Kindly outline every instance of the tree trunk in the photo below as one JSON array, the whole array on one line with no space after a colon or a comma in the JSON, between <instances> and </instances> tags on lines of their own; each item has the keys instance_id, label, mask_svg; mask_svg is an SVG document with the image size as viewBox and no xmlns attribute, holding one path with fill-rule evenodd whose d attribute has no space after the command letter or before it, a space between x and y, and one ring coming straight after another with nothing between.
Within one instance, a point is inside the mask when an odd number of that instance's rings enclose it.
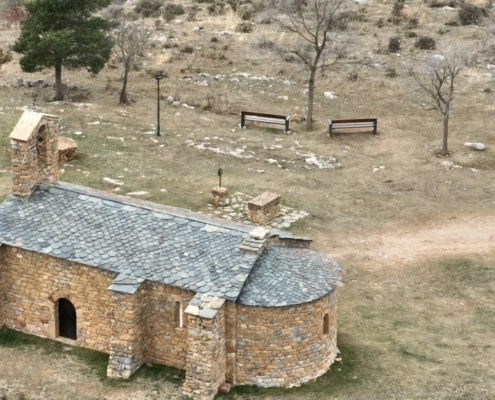
<instances>
[{"instance_id":1,"label":"tree trunk","mask_svg":"<svg viewBox=\"0 0 495 400\"><path fill-rule=\"evenodd\" d=\"M62 101L64 98L64 88L62 82L62 64L60 63L55 66L55 94L53 98L54 101Z\"/></svg>"},{"instance_id":2,"label":"tree trunk","mask_svg":"<svg viewBox=\"0 0 495 400\"><path fill-rule=\"evenodd\" d=\"M127 104L128 102L127 94L126 90L128 78L128 74L129 68L130 66L125 63L124 66L124 74L122 87L120 95L119 102L121 104Z\"/></svg>"},{"instance_id":3,"label":"tree trunk","mask_svg":"<svg viewBox=\"0 0 495 400\"><path fill-rule=\"evenodd\" d=\"M449 112L449 106L447 105L445 112L443 115L443 134L442 147L441 154L445 156L446 155L448 154L448 132Z\"/></svg>"},{"instance_id":4,"label":"tree trunk","mask_svg":"<svg viewBox=\"0 0 495 400\"><path fill-rule=\"evenodd\" d=\"M310 70L310 74L308 92L307 114L306 119L306 130L310 131L312 128L313 117L313 113L314 93L315 89L316 71L317 71L316 67L311 67Z\"/></svg>"}]
</instances>

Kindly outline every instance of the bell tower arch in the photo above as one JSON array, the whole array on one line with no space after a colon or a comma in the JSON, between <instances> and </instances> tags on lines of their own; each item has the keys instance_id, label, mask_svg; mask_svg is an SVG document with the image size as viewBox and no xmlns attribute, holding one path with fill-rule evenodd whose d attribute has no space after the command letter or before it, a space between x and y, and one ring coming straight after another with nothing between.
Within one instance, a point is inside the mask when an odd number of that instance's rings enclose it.
<instances>
[{"instance_id":1,"label":"bell tower arch","mask_svg":"<svg viewBox=\"0 0 495 400\"><path fill-rule=\"evenodd\" d=\"M9 136L10 140L10 151L12 163L13 195L23 200L27 200L36 187L43 181L56 182L59 176L58 161L58 117L46 114L29 111L25 111Z\"/></svg>"}]
</instances>

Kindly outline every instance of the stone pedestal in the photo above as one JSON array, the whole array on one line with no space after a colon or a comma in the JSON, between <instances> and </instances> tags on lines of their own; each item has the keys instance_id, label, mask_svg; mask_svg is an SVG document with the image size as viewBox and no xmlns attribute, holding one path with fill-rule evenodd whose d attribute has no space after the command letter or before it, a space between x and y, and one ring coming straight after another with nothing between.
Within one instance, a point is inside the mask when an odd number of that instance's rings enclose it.
<instances>
[{"instance_id":1,"label":"stone pedestal","mask_svg":"<svg viewBox=\"0 0 495 400\"><path fill-rule=\"evenodd\" d=\"M260 195L256 197L248 202L248 217L252 222L263 225L270 221L279 215L281 210L281 197L279 194L270 192L265 192Z\"/></svg>"},{"instance_id":2,"label":"stone pedestal","mask_svg":"<svg viewBox=\"0 0 495 400\"><path fill-rule=\"evenodd\" d=\"M229 204L228 193L228 189L224 187L215 187L212 189L213 201L213 205L216 207L221 207L225 206Z\"/></svg>"},{"instance_id":3,"label":"stone pedestal","mask_svg":"<svg viewBox=\"0 0 495 400\"><path fill-rule=\"evenodd\" d=\"M58 150L59 164L61 164L72 161L75 157L77 152L77 143L71 138L63 137L59 137L58 144Z\"/></svg>"}]
</instances>

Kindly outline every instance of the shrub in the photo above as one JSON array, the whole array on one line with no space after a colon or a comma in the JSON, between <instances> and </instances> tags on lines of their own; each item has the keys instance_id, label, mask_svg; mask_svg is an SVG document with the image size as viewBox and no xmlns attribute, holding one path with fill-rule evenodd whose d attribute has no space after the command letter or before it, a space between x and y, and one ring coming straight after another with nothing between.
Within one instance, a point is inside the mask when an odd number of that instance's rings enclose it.
<instances>
[{"instance_id":1,"label":"shrub","mask_svg":"<svg viewBox=\"0 0 495 400\"><path fill-rule=\"evenodd\" d=\"M269 10L261 12L256 16L255 21L258 24L268 24L272 23L273 17L273 13L270 11Z\"/></svg>"},{"instance_id":2,"label":"shrub","mask_svg":"<svg viewBox=\"0 0 495 400\"><path fill-rule=\"evenodd\" d=\"M190 54L192 54L194 52L194 48L191 46L189 45L185 45L187 46L182 47L180 50L181 53Z\"/></svg>"},{"instance_id":3,"label":"shrub","mask_svg":"<svg viewBox=\"0 0 495 400\"><path fill-rule=\"evenodd\" d=\"M140 0L133 10L137 13L141 15L146 18L147 17L156 17L160 16L161 10L163 4L163 0Z\"/></svg>"},{"instance_id":4,"label":"shrub","mask_svg":"<svg viewBox=\"0 0 495 400\"><path fill-rule=\"evenodd\" d=\"M394 67L390 67L390 66L386 68L385 72L385 76L390 78L394 78L398 76L396 69Z\"/></svg>"},{"instance_id":5,"label":"shrub","mask_svg":"<svg viewBox=\"0 0 495 400\"><path fill-rule=\"evenodd\" d=\"M184 7L180 4L170 4L172 3L165 5L163 15L166 20L166 21L170 21L176 18L177 16L182 15L185 13Z\"/></svg>"},{"instance_id":6,"label":"shrub","mask_svg":"<svg viewBox=\"0 0 495 400\"><path fill-rule=\"evenodd\" d=\"M106 8L101 11L101 14L103 18L117 20L122 18L124 12L124 8L120 5L112 4Z\"/></svg>"},{"instance_id":7,"label":"shrub","mask_svg":"<svg viewBox=\"0 0 495 400\"><path fill-rule=\"evenodd\" d=\"M0 50L0 68L1 66L1 65L9 62L12 61L12 53L11 55L10 51L4 51L1 47Z\"/></svg>"},{"instance_id":8,"label":"shrub","mask_svg":"<svg viewBox=\"0 0 495 400\"><path fill-rule=\"evenodd\" d=\"M461 25L478 25L484 17L488 17L488 13L486 9L477 6L472 4L463 3L460 9L458 14L459 20Z\"/></svg>"},{"instance_id":9,"label":"shrub","mask_svg":"<svg viewBox=\"0 0 495 400\"><path fill-rule=\"evenodd\" d=\"M350 72L347 77L349 81L357 81L359 77L358 71L354 70Z\"/></svg>"},{"instance_id":10,"label":"shrub","mask_svg":"<svg viewBox=\"0 0 495 400\"><path fill-rule=\"evenodd\" d=\"M243 5L239 6L237 12L240 18L245 21L250 20L254 13L253 8L251 4L241 4Z\"/></svg>"},{"instance_id":11,"label":"shrub","mask_svg":"<svg viewBox=\"0 0 495 400\"><path fill-rule=\"evenodd\" d=\"M417 48L423 50L431 50L435 49L436 45L436 43L434 39L428 36L422 36L416 41L415 46Z\"/></svg>"},{"instance_id":12,"label":"shrub","mask_svg":"<svg viewBox=\"0 0 495 400\"><path fill-rule=\"evenodd\" d=\"M416 32L412 31L407 31L406 33L406 37L411 38L415 38L419 35Z\"/></svg>"},{"instance_id":13,"label":"shrub","mask_svg":"<svg viewBox=\"0 0 495 400\"><path fill-rule=\"evenodd\" d=\"M209 15L214 16L223 15L225 12L225 8L223 3L218 3L217 2L210 4L207 9L209 14Z\"/></svg>"},{"instance_id":14,"label":"shrub","mask_svg":"<svg viewBox=\"0 0 495 400\"><path fill-rule=\"evenodd\" d=\"M401 44L401 40L400 37L396 36L389 38L388 48L388 52L392 53L396 53L400 51Z\"/></svg>"},{"instance_id":15,"label":"shrub","mask_svg":"<svg viewBox=\"0 0 495 400\"><path fill-rule=\"evenodd\" d=\"M257 48L264 49L272 49L275 47L275 43L271 40L269 36L265 34L264 34L257 36L255 39L255 45Z\"/></svg>"},{"instance_id":16,"label":"shrub","mask_svg":"<svg viewBox=\"0 0 495 400\"><path fill-rule=\"evenodd\" d=\"M393 4L392 13L392 15L390 21L395 25L399 25L402 19L404 6L403 2L397 1Z\"/></svg>"},{"instance_id":17,"label":"shrub","mask_svg":"<svg viewBox=\"0 0 495 400\"><path fill-rule=\"evenodd\" d=\"M238 24L235 29L237 32L244 33L248 33L252 32L252 28L253 29L251 24L247 22L241 22L243 23Z\"/></svg>"},{"instance_id":18,"label":"shrub","mask_svg":"<svg viewBox=\"0 0 495 400\"><path fill-rule=\"evenodd\" d=\"M139 19L139 14L131 10L131 11L126 12L124 17L126 21L130 22L135 21Z\"/></svg>"},{"instance_id":19,"label":"shrub","mask_svg":"<svg viewBox=\"0 0 495 400\"><path fill-rule=\"evenodd\" d=\"M419 26L419 22L418 18L414 17L412 17L408 19L407 27L410 29L414 29L418 27Z\"/></svg>"},{"instance_id":20,"label":"shrub","mask_svg":"<svg viewBox=\"0 0 495 400\"><path fill-rule=\"evenodd\" d=\"M459 1L455 0L445 1L431 0L429 3L429 7L434 8L442 8L447 6L450 7L454 8L458 6Z\"/></svg>"}]
</instances>

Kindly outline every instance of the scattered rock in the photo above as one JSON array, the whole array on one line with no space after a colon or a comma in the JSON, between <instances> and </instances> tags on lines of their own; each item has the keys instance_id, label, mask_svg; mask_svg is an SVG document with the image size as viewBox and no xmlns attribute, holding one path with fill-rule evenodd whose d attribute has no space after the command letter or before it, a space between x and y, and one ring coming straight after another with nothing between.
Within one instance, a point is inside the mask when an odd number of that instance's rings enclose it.
<instances>
[{"instance_id":1,"label":"scattered rock","mask_svg":"<svg viewBox=\"0 0 495 400\"><path fill-rule=\"evenodd\" d=\"M293 122L297 123L301 123L306 121L306 116L300 116L296 114L295 114L291 117L290 121Z\"/></svg>"},{"instance_id":2,"label":"scattered rock","mask_svg":"<svg viewBox=\"0 0 495 400\"><path fill-rule=\"evenodd\" d=\"M134 192L130 192L125 195L136 196L141 196L149 194L149 192L143 191L138 191Z\"/></svg>"},{"instance_id":3,"label":"scattered rock","mask_svg":"<svg viewBox=\"0 0 495 400\"><path fill-rule=\"evenodd\" d=\"M59 137L58 144L59 160L59 164L62 164L71 161L75 158L77 151L77 143L73 139L66 137Z\"/></svg>"},{"instance_id":4,"label":"scattered rock","mask_svg":"<svg viewBox=\"0 0 495 400\"><path fill-rule=\"evenodd\" d=\"M47 83L42 79L38 79L36 80L30 81L28 80L24 81L24 86L27 87L47 87L50 85Z\"/></svg>"},{"instance_id":5,"label":"scattered rock","mask_svg":"<svg viewBox=\"0 0 495 400\"><path fill-rule=\"evenodd\" d=\"M324 96L327 98L332 99L336 98L336 96L334 92L324 92Z\"/></svg>"},{"instance_id":6,"label":"scattered rock","mask_svg":"<svg viewBox=\"0 0 495 400\"><path fill-rule=\"evenodd\" d=\"M108 177L104 177L103 180L106 182L110 183L114 185L120 186L124 185L124 182L122 181L113 179Z\"/></svg>"},{"instance_id":7,"label":"scattered rock","mask_svg":"<svg viewBox=\"0 0 495 400\"><path fill-rule=\"evenodd\" d=\"M485 150L485 145L482 143L478 143L466 142L465 141L464 146L474 150L481 151Z\"/></svg>"},{"instance_id":8,"label":"scattered rock","mask_svg":"<svg viewBox=\"0 0 495 400\"><path fill-rule=\"evenodd\" d=\"M462 166L454 163L454 162L447 160L443 161L440 163L448 169L457 169L462 168Z\"/></svg>"},{"instance_id":9,"label":"scattered rock","mask_svg":"<svg viewBox=\"0 0 495 400\"><path fill-rule=\"evenodd\" d=\"M20 78L16 78L11 81L11 87L15 88L19 88L24 86L24 83L22 79Z\"/></svg>"},{"instance_id":10,"label":"scattered rock","mask_svg":"<svg viewBox=\"0 0 495 400\"><path fill-rule=\"evenodd\" d=\"M231 385L227 383L223 383L219 386L218 391L219 393L224 394L228 394L230 391Z\"/></svg>"}]
</instances>

